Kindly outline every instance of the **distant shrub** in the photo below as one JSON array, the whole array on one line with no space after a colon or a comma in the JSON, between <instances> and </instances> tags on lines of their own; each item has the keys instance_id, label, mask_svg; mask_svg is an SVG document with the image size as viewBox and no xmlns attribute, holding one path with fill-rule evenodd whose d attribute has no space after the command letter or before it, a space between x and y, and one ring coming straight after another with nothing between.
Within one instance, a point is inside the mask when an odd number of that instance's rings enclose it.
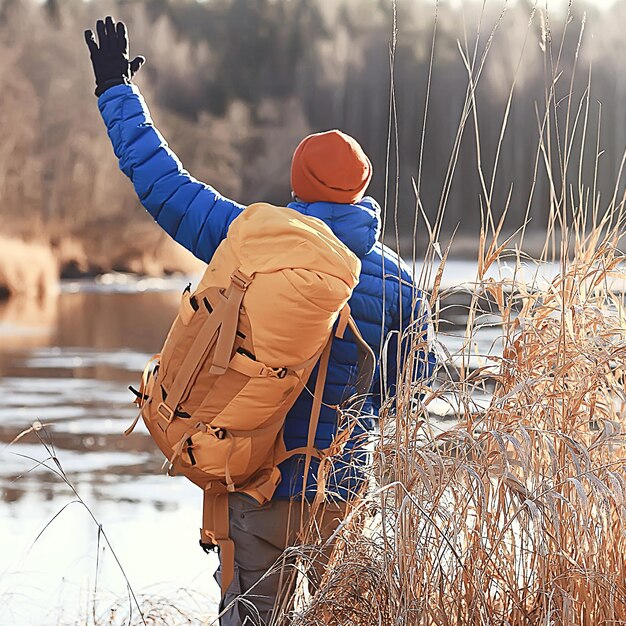
<instances>
[{"instance_id":1,"label":"distant shrub","mask_svg":"<svg viewBox=\"0 0 626 626\"><path fill-rule=\"evenodd\" d=\"M53 252L48 244L34 242L26 243L21 240L0 236L0 295L11 296L16 295L32 297L43 297L57 291L58 285L59 270L57 261Z\"/></svg>"}]
</instances>

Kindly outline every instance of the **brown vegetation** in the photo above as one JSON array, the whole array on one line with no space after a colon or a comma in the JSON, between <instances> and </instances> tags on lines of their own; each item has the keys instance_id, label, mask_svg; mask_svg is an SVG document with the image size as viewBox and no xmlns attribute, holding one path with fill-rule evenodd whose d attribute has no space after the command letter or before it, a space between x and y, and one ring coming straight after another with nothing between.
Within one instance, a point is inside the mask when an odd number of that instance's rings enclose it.
<instances>
[{"instance_id":1,"label":"brown vegetation","mask_svg":"<svg viewBox=\"0 0 626 626\"><path fill-rule=\"evenodd\" d=\"M103 223L82 229L74 235L60 236L54 243L54 251L61 265L63 278L74 278L87 275L92 276L112 271L126 272L151 276L162 276L177 272L192 274L199 273L204 265L189 252L177 244L158 228L146 221L128 225L128 230L120 229L119 225Z\"/></svg>"},{"instance_id":2,"label":"brown vegetation","mask_svg":"<svg viewBox=\"0 0 626 626\"><path fill-rule=\"evenodd\" d=\"M514 278L500 281L478 279L477 293L488 296L493 305L489 314L502 317L502 357L491 356L483 367L441 377L437 389L428 391L419 405L413 401L416 390L406 379L397 413L382 412L381 435L376 448L376 488L353 509L351 519L338 533L339 541L326 580L296 623L308 626L391 624L414 625L586 625L622 623L626 622L626 472L626 392L624 374L626 355L626 314L622 298L609 287L613 279L623 280L624 257L614 249L622 223L601 242L596 233L578 244L575 257L554 280L544 285L529 285ZM430 425L425 408L437 397L452 399L467 410L459 425L438 435ZM474 393L493 388L491 402L484 412L474 408ZM472 336L480 326L477 321L468 327L467 356L471 354ZM499 258L484 256L484 270Z\"/></svg>"},{"instance_id":3,"label":"brown vegetation","mask_svg":"<svg viewBox=\"0 0 626 626\"><path fill-rule=\"evenodd\" d=\"M626 314L624 282L626 260L618 247L625 228L620 166L613 192L604 199L585 183L584 168L589 134L590 84L579 99L574 96L575 71L563 97L557 86L563 75L562 43L544 33L545 61L551 72L542 113L538 115L537 157L551 181L546 241L534 280L522 267L531 260L501 237L504 219L496 219L493 202L494 176L479 165L487 152L482 144L475 86L490 45L474 50L461 46L468 70L467 117L474 130L484 211L475 282L472 287L461 349L450 355L444 338L457 288L440 292L440 277L446 262L432 263L440 249L442 215L428 228L431 240L421 280L434 276L432 299L438 329L441 364L432 390L413 380L414 363L423 347L419 334L407 333L413 348L404 362L396 399L388 399L380 415L380 435L375 438L375 464L368 492L354 503L345 523L338 531L332 561L316 594L304 598L293 620L302 626L363 626L380 623L407 626L534 626L540 624L588 626L626 623ZM439 400L456 409L458 423L442 432L427 409ZM560 264L560 272L553 278L540 280L541 263L552 257ZM295 551L304 570L319 548L314 542ZM478 333L491 329L495 347L486 354L478 351ZM510 270L498 278L487 278L488 270L506 264ZM588 158L592 169L601 170L600 149ZM598 147L600 134L595 132L592 145ZM501 134L509 131L505 114ZM454 172L456 155L453 150L450 168ZM477 399L487 397L486 407Z\"/></svg>"},{"instance_id":4,"label":"brown vegetation","mask_svg":"<svg viewBox=\"0 0 626 626\"><path fill-rule=\"evenodd\" d=\"M15 296L22 296L43 298L56 293L58 286L58 263L50 246L43 243L32 242L26 243L19 239L0 236L0 294Z\"/></svg>"}]
</instances>

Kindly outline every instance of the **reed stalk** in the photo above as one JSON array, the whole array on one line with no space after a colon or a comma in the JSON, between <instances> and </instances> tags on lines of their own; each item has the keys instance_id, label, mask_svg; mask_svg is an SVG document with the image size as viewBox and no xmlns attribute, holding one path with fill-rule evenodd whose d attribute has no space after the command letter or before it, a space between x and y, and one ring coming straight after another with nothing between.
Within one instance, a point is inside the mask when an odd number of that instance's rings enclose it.
<instances>
[{"instance_id":1,"label":"reed stalk","mask_svg":"<svg viewBox=\"0 0 626 626\"><path fill-rule=\"evenodd\" d=\"M624 230L623 166L619 166L614 195L602 204L594 188L602 150L594 144L593 182L584 179L590 145L597 141L590 133L592 72L586 69L584 95L576 100L577 67L585 22L579 23L578 44L565 94L561 90L563 40L552 42L548 14L533 8L528 31L539 12L546 71L545 103L537 107L537 157L534 174L543 173L549 183L545 199L550 208L543 253L535 262L522 252L527 219L513 238L502 241L508 206L493 207L494 179L516 85L517 70L512 81L490 176L482 170L488 156L481 150L476 89L497 24L483 43L481 27L458 48L468 75L467 93L434 226L425 221L431 238L419 281L430 289L440 364L431 388L414 379L415 364L427 348L424 336L413 327L404 334L411 347L401 363L396 398L388 398L381 413L379 434L375 437L369 490L353 502L346 519L333 538L335 548L324 578L316 592L304 596L292 618L299 626L460 626L596 625L626 623L626 333L624 256L618 247ZM466 124L473 124L484 223L478 243L477 273L474 283L445 290L440 285L446 259L439 243L441 226ZM448 349L447 316L459 311L459 300L465 300L466 327L452 331L458 349ZM438 421L432 408L446 404L455 415L454 424ZM479 350L479 337L487 331L495 338L490 351ZM423 216L417 176L415 224ZM300 549L300 555L315 553L313 543ZM537 190L533 183L528 208ZM557 263L550 275L548 260Z\"/></svg>"}]
</instances>

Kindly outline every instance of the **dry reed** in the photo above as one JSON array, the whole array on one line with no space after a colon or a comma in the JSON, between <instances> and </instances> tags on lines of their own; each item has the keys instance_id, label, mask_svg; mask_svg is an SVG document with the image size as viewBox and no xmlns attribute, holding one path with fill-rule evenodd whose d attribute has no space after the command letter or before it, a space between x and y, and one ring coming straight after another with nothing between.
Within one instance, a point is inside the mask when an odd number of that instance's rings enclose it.
<instances>
[{"instance_id":1,"label":"dry reed","mask_svg":"<svg viewBox=\"0 0 626 626\"><path fill-rule=\"evenodd\" d=\"M440 367L432 390L412 379L415 361L425 347L420 333L407 332L413 348L402 364L396 400L388 400L381 413L368 492L354 501L345 521L333 538L335 549L323 580L313 595L305 595L291 617L298 626L342 626L575 625L626 624L626 316L624 308L624 258L618 247L623 232L622 163L618 168L614 195L602 206L595 187L601 149L596 145L592 183L584 183L589 132L591 72L579 103L574 98L577 52L567 92L560 94L556 83L563 75L562 42L552 42L548 13L542 15L541 40L547 76L545 111L537 110L538 139L535 178L542 167L547 178L550 215L543 254L530 280L527 273L533 262L499 241L508 206L498 208L499 220L491 203L501 141L496 150L490 181L484 170L477 111L476 87L497 25L483 44L479 29L474 43L458 44L468 75L467 94L435 224L425 223L431 238L420 283L429 282L439 337ZM466 123L473 123L484 225L480 237L476 282L470 287L439 291L446 253L438 268L432 260L440 253L439 233ZM461 349L451 355L444 344L445 317L462 293L469 298ZM456 425L442 431L428 410L442 401L458 412ZM477 336L489 327L496 334L493 349L481 355ZM312 543L295 551L303 570L317 547ZM542 265L550 256L559 268L554 278L541 279ZM509 277L488 277L505 262L511 268ZM516 76L502 122L501 142L505 133ZM416 219L423 215L417 177ZM395 131L392 109L390 143ZM526 221L519 231L524 242Z\"/></svg>"},{"instance_id":2,"label":"dry reed","mask_svg":"<svg viewBox=\"0 0 626 626\"><path fill-rule=\"evenodd\" d=\"M27 243L18 239L0 236L0 291L8 295L16 295L32 297L43 297L57 292L58 287L58 264L49 245L35 242Z\"/></svg>"},{"instance_id":3,"label":"dry reed","mask_svg":"<svg viewBox=\"0 0 626 626\"><path fill-rule=\"evenodd\" d=\"M502 356L490 356L490 363L476 369L460 368L416 403L416 388L402 390L394 413L388 408L381 416L381 435L376 446L376 483L338 532L335 553L323 584L295 622L304 626L330 625L589 624L626 623L626 481L624 357L626 353L626 319L621 298L611 286L622 279L623 258L614 245L618 228L600 242L597 231L580 244L566 270L540 289L514 279L481 281L475 293L482 294L502 320ZM424 408L442 396L467 410L456 426L436 435ZM475 411L472 394L490 388L492 398L485 410Z\"/></svg>"}]
</instances>

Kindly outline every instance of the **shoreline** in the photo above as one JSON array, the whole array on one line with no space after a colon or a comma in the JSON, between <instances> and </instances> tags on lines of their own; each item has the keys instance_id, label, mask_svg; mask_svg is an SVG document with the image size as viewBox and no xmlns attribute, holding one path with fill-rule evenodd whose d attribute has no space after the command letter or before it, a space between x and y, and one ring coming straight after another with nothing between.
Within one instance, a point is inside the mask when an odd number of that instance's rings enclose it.
<instances>
[{"instance_id":1,"label":"shoreline","mask_svg":"<svg viewBox=\"0 0 626 626\"><path fill-rule=\"evenodd\" d=\"M27 237L0 235L0 302L16 298L43 299L59 294L63 281L74 280L96 281L99 277L111 275L130 275L140 278L165 278L177 275L192 275L201 272L204 264L156 228L147 228L134 233L132 237L117 236L112 232L98 239L93 232L87 237L64 236L59 238Z\"/></svg>"},{"instance_id":2,"label":"shoreline","mask_svg":"<svg viewBox=\"0 0 626 626\"><path fill-rule=\"evenodd\" d=\"M0 234L0 302L15 296L43 298L58 293L63 281L94 281L103 276L128 275L140 279L165 278L180 275L194 275L202 272L205 265L152 224L141 224L132 226L132 237L105 229L96 229L81 236L70 235L54 238L9 236ZM458 235L453 239L449 260L463 262L477 262L477 236ZM540 257L546 240L545 231L530 231L525 235L523 256L531 259ZM414 243L409 238L400 238L400 252L407 260ZM418 262L424 257L427 245L418 243ZM451 235L442 233L440 247L445 250ZM519 244L519 237L514 237L508 246L513 252ZM383 241L391 247L396 247L390 236ZM558 232L555 237L557 246L561 243ZM499 239L506 242L506 233Z\"/></svg>"}]
</instances>

